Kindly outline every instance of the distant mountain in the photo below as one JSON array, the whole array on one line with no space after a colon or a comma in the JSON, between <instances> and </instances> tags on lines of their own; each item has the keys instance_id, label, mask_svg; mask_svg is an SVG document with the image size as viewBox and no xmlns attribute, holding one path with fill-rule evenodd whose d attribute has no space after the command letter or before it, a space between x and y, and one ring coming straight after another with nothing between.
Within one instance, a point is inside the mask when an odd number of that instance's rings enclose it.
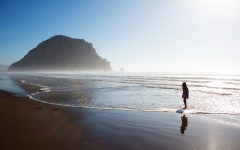
<instances>
[{"instance_id":1,"label":"distant mountain","mask_svg":"<svg viewBox=\"0 0 240 150\"><path fill-rule=\"evenodd\" d=\"M75 39L65 36L57 35L47 40L42 42L35 48L29 51L27 55L25 55L22 59L17 62L13 63L8 69L10 71L112 71L110 64L110 62L105 59L101 58L96 52L91 43L86 42L84 39Z\"/></svg>"},{"instance_id":2,"label":"distant mountain","mask_svg":"<svg viewBox=\"0 0 240 150\"><path fill-rule=\"evenodd\" d=\"M9 66L10 65L1 65L0 63L0 70L7 70Z\"/></svg>"}]
</instances>

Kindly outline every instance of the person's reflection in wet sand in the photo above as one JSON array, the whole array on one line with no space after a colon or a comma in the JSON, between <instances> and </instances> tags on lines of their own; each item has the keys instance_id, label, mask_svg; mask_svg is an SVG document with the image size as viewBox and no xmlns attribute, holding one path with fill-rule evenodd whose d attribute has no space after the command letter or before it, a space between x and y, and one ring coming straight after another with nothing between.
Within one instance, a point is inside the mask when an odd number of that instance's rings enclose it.
<instances>
[{"instance_id":1,"label":"person's reflection in wet sand","mask_svg":"<svg viewBox=\"0 0 240 150\"><path fill-rule=\"evenodd\" d=\"M182 134L184 134L184 130L185 131L188 124L188 119L189 118L185 117L185 113L181 118L182 122L182 124L180 128L181 135Z\"/></svg>"}]
</instances>

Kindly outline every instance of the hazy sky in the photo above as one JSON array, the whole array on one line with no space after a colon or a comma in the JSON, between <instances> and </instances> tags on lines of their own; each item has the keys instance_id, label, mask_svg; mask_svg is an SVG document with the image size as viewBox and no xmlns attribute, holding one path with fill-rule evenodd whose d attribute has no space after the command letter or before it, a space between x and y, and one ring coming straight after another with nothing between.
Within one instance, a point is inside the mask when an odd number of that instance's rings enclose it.
<instances>
[{"instance_id":1,"label":"hazy sky","mask_svg":"<svg viewBox=\"0 0 240 150\"><path fill-rule=\"evenodd\" d=\"M112 69L118 72L122 66L125 71L157 71L190 72L196 71L213 72L240 72L240 0L136 0L88 0L82 1L78 0L74 1L47 0L38 2L31 0L27 1L23 0L0 0L0 64L10 64L21 59L30 50L34 48L41 42L55 35L65 35L74 38L84 39L88 42L93 43L93 46L99 55L111 62Z\"/></svg>"}]
</instances>

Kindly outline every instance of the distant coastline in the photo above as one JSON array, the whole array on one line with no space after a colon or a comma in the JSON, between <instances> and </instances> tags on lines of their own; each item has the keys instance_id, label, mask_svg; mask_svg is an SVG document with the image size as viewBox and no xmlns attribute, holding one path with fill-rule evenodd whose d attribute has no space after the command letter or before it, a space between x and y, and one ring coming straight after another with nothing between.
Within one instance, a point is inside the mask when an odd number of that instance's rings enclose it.
<instances>
[{"instance_id":1,"label":"distant coastline","mask_svg":"<svg viewBox=\"0 0 240 150\"><path fill-rule=\"evenodd\" d=\"M9 65L1 65L0 63L0 71L6 71L8 69Z\"/></svg>"}]
</instances>

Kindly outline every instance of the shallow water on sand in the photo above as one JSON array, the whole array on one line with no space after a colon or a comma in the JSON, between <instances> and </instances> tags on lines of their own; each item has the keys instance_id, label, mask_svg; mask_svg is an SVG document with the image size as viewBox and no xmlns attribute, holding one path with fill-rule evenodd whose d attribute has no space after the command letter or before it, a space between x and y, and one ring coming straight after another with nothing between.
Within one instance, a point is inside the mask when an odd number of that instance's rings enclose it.
<instances>
[{"instance_id":1,"label":"shallow water on sand","mask_svg":"<svg viewBox=\"0 0 240 150\"><path fill-rule=\"evenodd\" d=\"M196 149L200 150L205 149L238 149L240 145L238 141L240 128L236 128L231 126L226 127L225 125L210 121L203 120L196 117L192 117L186 114L184 118L181 114L171 113L128 111L111 110L105 111L98 109L83 109L85 113L81 113L87 121L87 126L92 130L88 130L88 134L92 136L93 143L103 143L111 146L115 149L176 149L180 150L185 149Z\"/></svg>"},{"instance_id":2,"label":"shallow water on sand","mask_svg":"<svg viewBox=\"0 0 240 150\"><path fill-rule=\"evenodd\" d=\"M190 94L187 103L192 109L183 111L184 113L195 114L204 114L203 118L212 120L212 116L205 114L218 114L223 117L214 117L215 121L231 124L236 126L240 126L240 75L212 74L184 74L150 73L115 73L82 72L80 73L23 73L25 74L8 73L0 75L4 80L0 80L1 83L9 80L16 87L29 94L28 96L33 99L48 103L60 105L65 105L75 107L86 107L104 109L113 109L124 110L143 111L166 112L176 112L183 104L181 97L182 91L181 86L182 82L186 82L188 86ZM33 90L33 86L41 87L41 90Z\"/></svg>"}]
</instances>

